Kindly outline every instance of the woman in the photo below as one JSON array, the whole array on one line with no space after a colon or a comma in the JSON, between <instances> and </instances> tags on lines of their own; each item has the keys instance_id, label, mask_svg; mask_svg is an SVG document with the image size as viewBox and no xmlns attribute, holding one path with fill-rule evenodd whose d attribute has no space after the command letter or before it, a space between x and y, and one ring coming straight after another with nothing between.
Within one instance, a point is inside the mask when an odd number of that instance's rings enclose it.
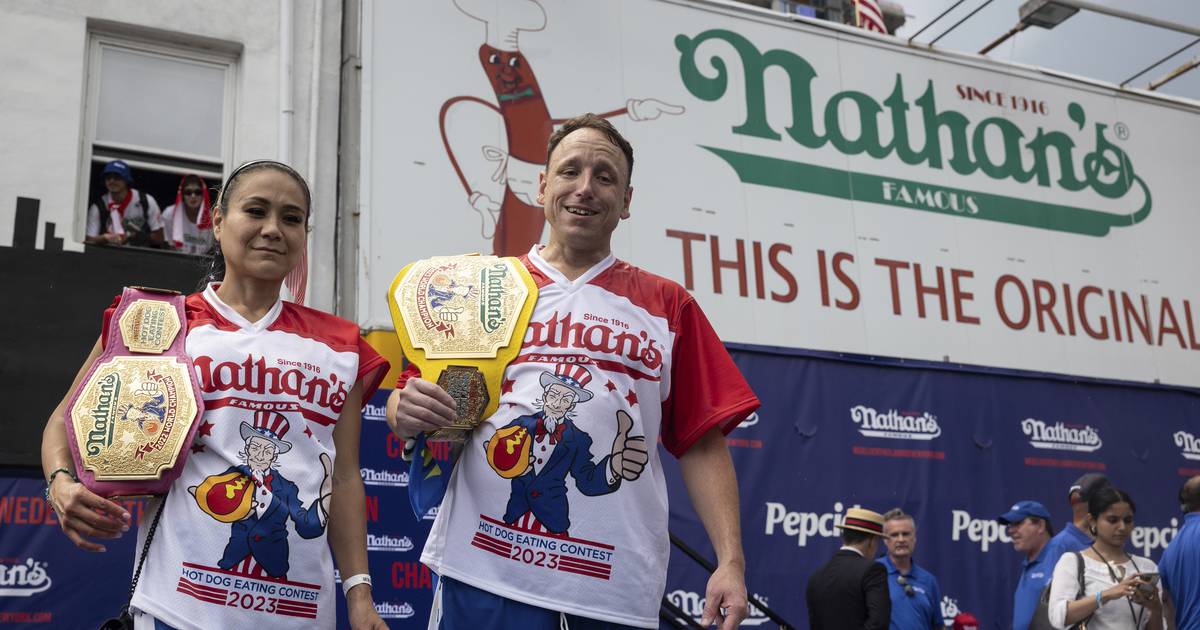
<instances>
[{"instance_id":1,"label":"woman","mask_svg":"<svg viewBox=\"0 0 1200 630\"><path fill-rule=\"evenodd\" d=\"M166 240L175 250L194 255L202 255L210 250L212 242L212 228L209 192L204 180L196 174L188 174L181 179L174 204L162 212L162 219Z\"/></svg>"},{"instance_id":2,"label":"woman","mask_svg":"<svg viewBox=\"0 0 1200 630\"><path fill-rule=\"evenodd\" d=\"M306 182L292 168L269 160L240 165L230 176L213 211L214 259L208 287L187 298L187 352L194 361L206 408L182 474L165 496L148 505L148 515L162 511L153 535L131 604L137 628L332 628L335 622L334 573L329 551L331 546L346 587L350 624L355 628L387 628L374 609L367 570L364 492L358 461L361 406L387 370L387 362L359 337L357 325L331 315L279 300L281 283L305 249L311 198ZM50 501L67 537L83 550L104 551L102 540L116 538L129 529L130 515L117 504L93 494L76 480L63 420L65 400L54 411L44 430L42 457ZM249 489L254 499L240 504L243 511L214 509L212 497ZM102 350L103 334L77 376L74 389ZM138 550L145 549L145 531L139 531ZM105 314L105 331L112 314L112 307Z\"/></svg>"},{"instance_id":3,"label":"woman","mask_svg":"<svg viewBox=\"0 0 1200 630\"><path fill-rule=\"evenodd\" d=\"M1119 489L1108 487L1094 494L1089 503L1089 512L1093 523L1090 530L1095 540L1092 546L1082 552L1084 564L1083 595L1079 595L1078 559L1075 553L1064 554L1055 566L1049 601L1049 616L1054 628L1066 628L1085 620L1089 630L1130 629L1162 630L1162 604L1158 587L1143 579L1140 574L1156 572L1156 565L1149 559L1125 552L1125 545L1133 529L1135 506L1130 496Z\"/></svg>"}]
</instances>

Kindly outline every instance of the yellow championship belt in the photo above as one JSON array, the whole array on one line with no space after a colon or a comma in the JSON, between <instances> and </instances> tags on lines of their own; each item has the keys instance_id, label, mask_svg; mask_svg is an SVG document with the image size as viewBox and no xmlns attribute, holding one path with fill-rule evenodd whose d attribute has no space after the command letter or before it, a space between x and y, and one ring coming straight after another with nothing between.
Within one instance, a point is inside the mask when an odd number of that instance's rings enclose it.
<instances>
[{"instance_id":1,"label":"yellow championship belt","mask_svg":"<svg viewBox=\"0 0 1200 630\"><path fill-rule=\"evenodd\" d=\"M454 398L457 404L458 417L455 424L429 434L428 440L462 442L472 430L497 410L504 370L520 351L538 294L533 278L518 258L465 255L427 258L408 265L398 273L389 289L388 300L395 329L405 357L420 369L422 378L436 382Z\"/></svg>"}]
</instances>

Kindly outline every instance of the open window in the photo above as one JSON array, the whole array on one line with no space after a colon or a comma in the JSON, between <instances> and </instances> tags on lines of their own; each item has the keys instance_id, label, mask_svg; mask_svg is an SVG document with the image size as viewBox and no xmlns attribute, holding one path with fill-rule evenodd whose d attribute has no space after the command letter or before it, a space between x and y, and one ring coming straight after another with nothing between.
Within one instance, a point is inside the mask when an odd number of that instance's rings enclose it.
<instances>
[{"instance_id":1,"label":"open window","mask_svg":"<svg viewBox=\"0 0 1200 630\"><path fill-rule=\"evenodd\" d=\"M76 236L82 240L86 227L88 206L106 192L102 172L106 163L117 158L128 163L134 175L134 188L153 197L162 211L175 202L181 176L190 172L201 176L211 190L219 186L232 155L232 135L236 96L236 66L240 45L199 39L187 35L139 28L126 29L106 22L90 24L82 157Z\"/></svg>"}]
</instances>

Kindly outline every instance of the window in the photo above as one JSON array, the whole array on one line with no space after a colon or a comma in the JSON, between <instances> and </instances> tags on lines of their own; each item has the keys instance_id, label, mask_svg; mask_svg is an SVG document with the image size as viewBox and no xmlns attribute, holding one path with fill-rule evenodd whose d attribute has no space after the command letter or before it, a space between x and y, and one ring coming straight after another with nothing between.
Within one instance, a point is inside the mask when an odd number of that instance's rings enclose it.
<instances>
[{"instance_id":1,"label":"window","mask_svg":"<svg viewBox=\"0 0 1200 630\"><path fill-rule=\"evenodd\" d=\"M82 160L79 197L80 218L75 234L82 239L85 231L87 207L105 192L102 170L106 163L117 158L126 162L133 172L135 188L152 196L163 211L175 201L181 176L190 172L202 176L209 188L218 187L232 153L232 134L239 44L199 40L183 34L102 23L90 24Z\"/></svg>"}]
</instances>

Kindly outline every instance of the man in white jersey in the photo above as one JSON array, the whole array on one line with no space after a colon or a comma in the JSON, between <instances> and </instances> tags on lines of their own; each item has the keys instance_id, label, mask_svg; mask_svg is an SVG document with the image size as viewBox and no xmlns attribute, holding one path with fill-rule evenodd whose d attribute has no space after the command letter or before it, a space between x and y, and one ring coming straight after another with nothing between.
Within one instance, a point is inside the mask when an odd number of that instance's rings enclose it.
<instances>
[{"instance_id":1,"label":"man in white jersey","mask_svg":"<svg viewBox=\"0 0 1200 630\"><path fill-rule=\"evenodd\" d=\"M620 221L630 217L632 148L609 122L590 114L570 119L550 137L546 170L539 175L538 199L550 228L549 242L521 258L540 290L520 354L505 370L498 409L468 439L458 459L421 559L442 577L433 623L444 630L522 627L657 628L669 554L667 497L659 451L645 446L659 442L680 461L684 480L717 554L718 567L708 582L702 623L730 630L748 614L736 482L724 436L760 404L693 298L677 284L614 258L610 239ZM388 420L396 434L406 440L455 420L454 399L409 366L388 401Z\"/></svg>"}]
</instances>

